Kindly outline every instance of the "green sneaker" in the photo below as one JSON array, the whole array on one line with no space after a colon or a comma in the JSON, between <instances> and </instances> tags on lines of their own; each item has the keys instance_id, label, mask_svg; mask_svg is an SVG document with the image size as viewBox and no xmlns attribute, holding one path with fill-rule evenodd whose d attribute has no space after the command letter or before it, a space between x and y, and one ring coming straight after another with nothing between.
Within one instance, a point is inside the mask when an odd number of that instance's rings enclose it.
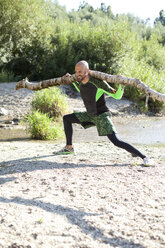
<instances>
[{"instance_id":1,"label":"green sneaker","mask_svg":"<svg viewBox=\"0 0 165 248\"><path fill-rule=\"evenodd\" d=\"M74 151L74 149L72 148L70 148L66 146L64 148L57 152L53 152L53 154L58 155L64 155L75 154Z\"/></svg>"}]
</instances>

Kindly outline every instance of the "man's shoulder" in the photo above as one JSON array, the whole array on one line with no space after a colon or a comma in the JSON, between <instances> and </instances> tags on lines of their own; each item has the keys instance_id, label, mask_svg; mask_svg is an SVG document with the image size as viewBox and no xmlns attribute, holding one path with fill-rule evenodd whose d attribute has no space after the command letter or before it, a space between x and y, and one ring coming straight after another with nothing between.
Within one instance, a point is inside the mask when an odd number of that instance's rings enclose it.
<instances>
[{"instance_id":1,"label":"man's shoulder","mask_svg":"<svg viewBox=\"0 0 165 248\"><path fill-rule=\"evenodd\" d=\"M99 82L103 80L90 76L90 81L93 82Z\"/></svg>"},{"instance_id":2,"label":"man's shoulder","mask_svg":"<svg viewBox=\"0 0 165 248\"><path fill-rule=\"evenodd\" d=\"M88 80L98 88L100 88L102 85L103 81L101 79L93 78L95 77L90 77L90 80Z\"/></svg>"}]
</instances>

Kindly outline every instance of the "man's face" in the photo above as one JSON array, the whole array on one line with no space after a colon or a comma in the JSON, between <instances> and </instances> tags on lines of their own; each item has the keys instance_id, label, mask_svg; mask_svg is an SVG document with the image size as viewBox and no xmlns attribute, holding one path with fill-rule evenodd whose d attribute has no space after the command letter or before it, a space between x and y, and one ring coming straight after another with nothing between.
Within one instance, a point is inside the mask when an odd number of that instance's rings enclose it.
<instances>
[{"instance_id":1,"label":"man's face","mask_svg":"<svg viewBox=\"0 0 165 248\"><path fill-rule=\"evenodd\" d=\"M75 74L78 82L82 82L83 80L83 78L84 80L87 75L88 77L88 71L84 66L80 65L76 65L75 68Z\"/></svg>"}]
</instances>

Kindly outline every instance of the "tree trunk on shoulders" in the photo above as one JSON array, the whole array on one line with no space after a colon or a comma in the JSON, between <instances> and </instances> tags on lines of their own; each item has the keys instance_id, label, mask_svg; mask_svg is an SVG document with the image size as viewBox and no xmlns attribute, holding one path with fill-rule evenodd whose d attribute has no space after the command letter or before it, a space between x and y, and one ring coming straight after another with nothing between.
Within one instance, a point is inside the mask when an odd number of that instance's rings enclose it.
<instances>
[{"instance_id":1,"label":"tree trunk on shoulders","mask_svg":"<svg viewBox=\"0 0 165 248\"><path fill-rule=\"evenodd\" d=\"M160 93L154 90L149 87L139 79L126 77L119 75L112 75L101 72L90 70L90 76L101 80L104 80L110 83L120 84L124 86L128 85L136 87L138 89L146 95L146 97L147 101L150 96L154 101L157 100L161 102L165 102L165 94ZM20 89L21 88L26 88L30 90L34 90L35 91L54 86L59 86L62 84L68 85L76 81L76 77L74 73L73 75L63 78L61 77L48 80L41 81L37 83L30 83L27 78L24 79L20 81L16 84L16 90Z\"/></svg>"}]
</instances>

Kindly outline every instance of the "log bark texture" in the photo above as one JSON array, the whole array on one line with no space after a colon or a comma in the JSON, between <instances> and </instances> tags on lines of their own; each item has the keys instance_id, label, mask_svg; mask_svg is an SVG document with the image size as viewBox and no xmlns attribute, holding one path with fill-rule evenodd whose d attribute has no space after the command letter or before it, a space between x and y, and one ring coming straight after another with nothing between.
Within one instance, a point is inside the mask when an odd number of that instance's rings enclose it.
<instances>
[{"instance_id":1,"label":"log bark texture","mask_svg":"<svg viewBox=\"0 0 165 248\"><path fill-rule=\"evenodd\" d=\"M128 85L133 86L140 90L142 92L148 97L151 97L154 101L157 100L165 103L165 94L160 93L154 90L149 87L139 79L137 78L132 78L126 77L119 75L112 75L97 71L90 70L90 76L96 78L107 81L107 82L111 83L120 84L124 86ZM16 90L20 89L21 88L26 88L30 90L34 90L35 91L54 86L61 86L59 85L64 84L66 85L76 81L76 77L74 73L73 75L69 76L64 79L60 77L48 80L46 80L36 83L30 83L27 78L20 81L16 84Z\"/></svg>"},{"instance_id":2,"label":"log bark texture","mask_svg":"<svg viewBox=\"0 0 165 248\"><path fill-rule=\"evenodd\" d=\"M64 84L66 85L76 81L76 79L75 75L70 75L72 76L69 76L64 79L60 78L62 77L50 79L48 80L44 80L37 83L30 83L27 78L26 78L22 80L17 83L15 89L18 90L21 88L27 88L29 90L36 91L47 88L55 86L61 86L59 85Z\"/></svg>"}]
</instances>

